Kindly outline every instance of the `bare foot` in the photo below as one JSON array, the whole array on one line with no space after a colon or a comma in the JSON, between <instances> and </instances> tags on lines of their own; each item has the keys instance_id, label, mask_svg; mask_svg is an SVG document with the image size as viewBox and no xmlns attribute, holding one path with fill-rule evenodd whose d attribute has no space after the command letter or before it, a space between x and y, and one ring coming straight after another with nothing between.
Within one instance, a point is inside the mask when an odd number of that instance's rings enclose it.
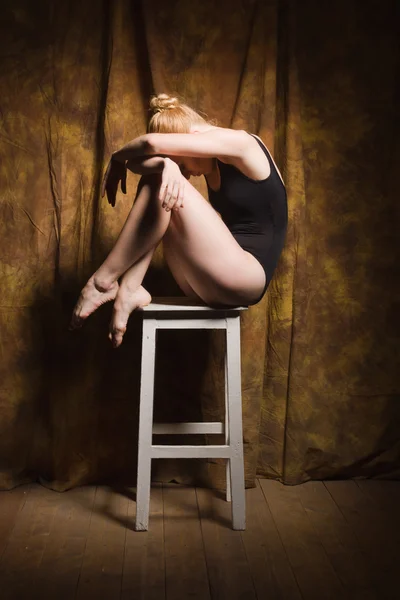
<instances>
[{"instance_id":1,"label":"bare foot","mask_svg":"<svg viewBox=\"0 0 400 600\"><path fill-rule=\"evenodd\" d=\"M148 291L142 286L133 291L122 283L119 289L114 303L114 307L110 327L109 338L115 348L121 345L127 326L127 322L132 311L140 307L146 306L151 303L152 298Z\"/></svg>"},{"instance_id":2,"label":"bare foot","mask_svg":"<svg viewBox=\"0 0 400 600\"><path fill-rule=\"evenodd\" d=\"M92 276L82 290L77 303L74 309L69 328L71 330L81 327L85 319L97 309L101 305L107 302L115 299L119 287L118 282L114 282L109 289L105 290L95 284L94 276Z\"/></svg>"}]
</instances>

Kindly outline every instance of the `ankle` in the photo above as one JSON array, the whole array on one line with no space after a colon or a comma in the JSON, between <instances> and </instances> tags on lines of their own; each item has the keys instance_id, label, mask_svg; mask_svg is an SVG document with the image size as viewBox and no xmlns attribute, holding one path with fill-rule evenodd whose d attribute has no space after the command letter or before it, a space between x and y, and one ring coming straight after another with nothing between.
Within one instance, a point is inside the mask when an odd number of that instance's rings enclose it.
<instances>
[{"instance_id":1,"label":"ankle","mask_svg":"<svg viewBox=\"0 0 400 600\"><path fill-rule=\"evenodd\" d=\"M121 289L130 294L132 294L136 292L141 288L141 284L133 281L131 282L122 279L120 286Z\"/></svg>"},{"instance_id":2,"label":"ankle","mask_svg":"<svg viewBox=\"0 0 400 600\"><path fill-rule=\"evenodd\" d=\"M109 277L102 276L96 273L93 276L93 281L94 285L98 291L102 292L106 292L110 290L114 287L117 282L116 280Z\"/></svg>"}]
</instances>

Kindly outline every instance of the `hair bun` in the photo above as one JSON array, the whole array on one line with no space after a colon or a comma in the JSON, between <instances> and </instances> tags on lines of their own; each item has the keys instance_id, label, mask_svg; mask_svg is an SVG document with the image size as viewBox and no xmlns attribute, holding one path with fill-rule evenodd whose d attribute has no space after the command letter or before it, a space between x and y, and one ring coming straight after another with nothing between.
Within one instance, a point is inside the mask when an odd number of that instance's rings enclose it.
<instances>
[{"instance_id":1,"label":"hair bun","mask_svg":"<svg viewBox=\"0 0 400 600\"><path fill-rule=\"evenodd\" d=\"M150 109L155 113L160 112L178 107L180 103L178 98L170 96L167 94L162 93L152 97L150 101Z\"/></svg>"}]
</instances>

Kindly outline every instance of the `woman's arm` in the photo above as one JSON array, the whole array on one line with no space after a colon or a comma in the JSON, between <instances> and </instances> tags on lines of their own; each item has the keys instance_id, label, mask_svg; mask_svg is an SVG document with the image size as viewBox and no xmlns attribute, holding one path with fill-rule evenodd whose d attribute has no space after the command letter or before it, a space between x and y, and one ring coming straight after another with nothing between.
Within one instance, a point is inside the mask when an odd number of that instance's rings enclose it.
<instances>
[{"instance_id":1,"label":"woman's arm","mask_svg":"<svg viewBox=\"0 0 400 600\"><path fill-rule=\"evenodd\" d=\"M162 173L165 168L167 158L155 156L147 158L141 157L132 158L127 161L117 161L112 157L109 163L102 183L101 194L102 198L106 192L109 204L115 206L117 191L120 183L122 192L126 195L126 183L127 169L134 173L143 175L157 173Z\"/></svg>"},{"instance_id":2,"label":"woman's arm","mask_svg":"<svg viewBox=\"0 0 400 600\"><path fill-rule=\"evenodd\" d=\"M112 153L112 160L119 162L125 163L125 161L139 159L137 158L151 155L150 156L158 153L152 152L148 143L147 138L149 134L147 134L138 137L132 140L127 144L118 150Z\"/></svg>"},{"instance_id":3,"label":"woman's arm","mask_svg":"<svg viewBox=\"0 0 400 600\"><path fill-rule=\"evenodd\" d=\"M243 155L248 149L252 139L246 132L222 128L215 128L204 132L194 133L151 133L134 139L113 154L113 159L120 162L141 156L165 155L170 156L213 157L231 159L235 159Z\"/></svg>"},{"instance_id":4,"label":"woman's arm","mask_svg":"<svg viewBox=\"0 0 400 600\"><path fill-rule=\"evenodd\" d=\"M143 175L157 173L161 174L158 196L163 208L168 212L172 207L176 210L183 206L183 201L185 182L178 165L172 160L167 157L157 156L147 158L140 157L135 159L131 159L126 162L126 168L132 171Z\"/></svg>"},{"instance_id":5,"label":"woman's arm","mask_svg":"<svg viewBox=\"0 0 400 600\"><path fill-rule=\"evenodd\" d=\"M160 173L164 170L166 158L159 156L154 156L147 158L140 156L138 157L128 159L125 165L127 169L136 174L146 175L147 174Z\"/></svg>"},{"instance_id":6,"label":"woman's arm","mask_svg":"<svg viewBox=\"0 0 400 600\"><path fill-rule=\"evenodd\" d=\"M101 192L102 198L106 192L108 201L114 208L116 201L117 191L120 183L122 192L126 195L126 175L127 169L136 174L146 175L157 173L161 174L160 181L159 198L163 206L166 210L170 210L169 204L173 205L177 209L183 205L183 193L185 181L177 164L167 157L157 156L147 158L141 157L136 157L122 162L111 159L103 179Z\"/></svg>"}]
</instances>

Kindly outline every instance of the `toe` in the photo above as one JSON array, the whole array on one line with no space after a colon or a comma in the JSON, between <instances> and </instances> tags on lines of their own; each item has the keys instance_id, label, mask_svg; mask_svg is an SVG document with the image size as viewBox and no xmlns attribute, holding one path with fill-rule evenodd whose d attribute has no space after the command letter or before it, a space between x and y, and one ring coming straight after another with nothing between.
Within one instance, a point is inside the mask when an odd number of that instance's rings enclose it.
<instances>
[{"instance_id":1,"label":"toe","mask_svg":"<svg viewBox=\"0 0 400 600\"><path fill-rule=\"evenodd\" d=\"M111 335L110 333L110 338L112 342L113 347L115 348L119 347L122 343L124 334L126 329L124 330L120 330L114 331Z\"/></svg>"},{"instance_id":2,"label":"toe","mask_svg":"<svg viewBox=\"0 0 400 600\"><path fill-rule=\"evenodd\" d=\"M73 314L71 318L70 324L69 327L70 330L75 330L78 326L78 322L77 318L75 314Z\"/></svg>"},{"instance_id":3,"label":"toe","mask_svg":"<svg viewBox=\"0 0 400 600\"><path fill-rule=\"evenodd\" d=\"M73 329L77 329L81 327L83 323L83 319L79 316L76 314L73 315L72 323Z\"/></svg>"},{"instance_id":4,"label":"toe","mask_svg":"<svg viewBox=\"0 0 400 600\"><path fill-rule=\"evenodd\" d=\"M114 316L110 324L109 337L110 341L111 341L114 348L118 347L122 343L124 334L125 334L127 327L125 322L119 318Z\"/></svg>"},{"instance_id":5,"label":"toe","mask_svg":"<svg viewBox=\"0 0 400 600\"><path fill-rule=\"evenodd\" d=\"M115 348L119 347L122 343L123 339L123 334L122 334L119 333L114 336L113 345L114 349Z\"/></svg>"}]
</instances>

